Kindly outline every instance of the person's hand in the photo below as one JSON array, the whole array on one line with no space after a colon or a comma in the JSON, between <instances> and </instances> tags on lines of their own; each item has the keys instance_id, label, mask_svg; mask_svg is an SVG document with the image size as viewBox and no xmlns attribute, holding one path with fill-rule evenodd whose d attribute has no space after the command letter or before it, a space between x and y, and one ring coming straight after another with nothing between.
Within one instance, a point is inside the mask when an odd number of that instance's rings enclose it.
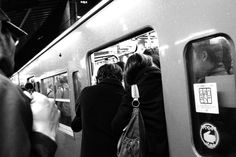
<instances>
[{"instance_id":1,"label":"person's hand","mask_svg":"<svg viewBox=\"0 0 236 157\"><path fill-rule=\"evenodd\" d=\"M57 107L54 101L53 101L49 99L45 96L37 92L33 92L31 96L32 96L31 107L33 115L33 130L37 132L39 132L50 137L51 139L55 141L56 131L58 127L59 122L60 112Z\"/></svg>"}]
</instances>

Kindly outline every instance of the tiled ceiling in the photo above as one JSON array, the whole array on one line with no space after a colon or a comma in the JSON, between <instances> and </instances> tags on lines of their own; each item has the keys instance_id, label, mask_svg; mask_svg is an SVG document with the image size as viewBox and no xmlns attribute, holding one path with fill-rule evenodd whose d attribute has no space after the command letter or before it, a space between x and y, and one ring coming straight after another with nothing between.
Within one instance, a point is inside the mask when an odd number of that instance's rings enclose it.
<instances>
[{"instance_id":1,"label":"tiled ceiling","mask_svg":"<svg viewBox=\"0 0 236 157\"><path fill-rule=\"evenodd\" d=\"M13 23L25 30L29 35L25 37L21 38L19 43L17 46L15 62L16 60L15 71L19 70L20 68L32 58L54 39L59 35L72 24L75 22L77 16L83 16L87 12L102 0L87 0L83 1L77 0L1 0L0 3L1 8L7 13ZM74 13L76 9L77 13ZM69 12L67 11L69 7Z\"/></svg>"}]
</instances>

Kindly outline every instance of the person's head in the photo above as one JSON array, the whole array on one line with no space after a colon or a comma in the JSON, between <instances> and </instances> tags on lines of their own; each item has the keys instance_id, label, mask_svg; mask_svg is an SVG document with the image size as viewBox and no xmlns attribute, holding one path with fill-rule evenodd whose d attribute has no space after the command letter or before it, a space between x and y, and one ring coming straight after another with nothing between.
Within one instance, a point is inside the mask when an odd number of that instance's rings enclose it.
<instances>
[{"instance_id":1,"label":"person's head","mask_svg":"<svg viewBox=\"0 0 236 157\"><path fill-rule=\"evenodd\" d=\"M144 54L152 57L153 59L154 64L159 68L160 68L159 54L158 49L154 49L150 48L149 49L145 49L143 53Z\"/></svg>"},{"instance_id":2,"label":"person's head","mask_svg":"<svg viewBox=\"0 0 236 157\"><path fill-rule=\"evenodd\" d=\"M136 54L131 55L128 59L125 66L125 73L126 83L128 83L130 85L137 83L135 81L137 75L139 71L147 67L149 67L153 66L153 62L151 57L150 56L138 53L134 53Z\"/></svg>"},{"instance_id":3,"label":"person's head","mask_svg":"<svg viewBox=\"0 0 236 157\"><path fill-rule=\"evenodd\" d=\"M32 83L29 82L25 84L25 90L29 92L30 93L32 93L34 91L34 87Z\"/></svg>"},{"instance_id":4,"label":"person's head","mask_svg":"<svg viewBox=\"0 0 236 157\"><path fill-rule=\"evenodd\" d=\"M205 42L206 43L201 43L192 47L193 59L192 58L193 67L193 71L197 77L198 78L200 78L206 76L212 70L217 67L221 62L222 64L223 56L223 50L221 45L217 44L212 44Z\"/></svg>"},{"instance_id":5,"label":"person's head","mask_svg":"<svg viewBox=\"0 0 236 157\"><path fill-rule=\"evenodd\" d=\"M10 76L13 72L14 71L14 67L15 61L14 63L15 51L15 43L16 43L18 38L26 34L25 32L13 24L11 22L8 16L4 13L2 9L0 7L0 68L6 76Z\"/></svg>"},{"instance_id":6,"label":"person's head","mask_svg":"<svg viewBox=\"0 0 236 157\"><path fill-rule=\"evenodd\" d=\"M96 78L98 83L106 79L115 79L119 81L122 81L123 76L122 75L122 70L120 66L116 64L105 64L100 67L99 68L97 73L97 77Z\"/></svg>"},{"instance_id":7,"label":"person's head","mask_svg":"<svg viewBox=\"0 0 236 157\"><path fill-rule=\"evenodd\" d=\"M121 67L122 71L124 71L124 69L125 63L122 61L118 61L120 62L115 63Z\"/></svg>"}]
</instances>

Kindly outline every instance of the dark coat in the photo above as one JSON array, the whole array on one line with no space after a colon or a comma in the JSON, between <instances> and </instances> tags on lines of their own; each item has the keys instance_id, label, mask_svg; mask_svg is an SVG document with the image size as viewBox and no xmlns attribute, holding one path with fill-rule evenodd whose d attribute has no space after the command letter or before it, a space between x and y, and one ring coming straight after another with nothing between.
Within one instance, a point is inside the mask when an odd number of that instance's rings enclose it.
<instances>
[{"instance_id":1,"label":"dark coat","mask_svg":"<svg viewBox=\"0 0 236 157\"><path fill-rule=\"evenodd\" d=\"M30 99L24 95L20 88L16 87L13 83L0 72L0 100L1 98L0 107L0 157L52 157L56 150L56 143L46 136L40 133L32 132L32 123L33 121L32 116L32 112L30 106Z\"/></svg>"},{"instance_id":2,"label":"dark coat","mask_svg":"<svg viewBox=\"0 0 236 157\"><path fill-rule=\"evenodd\" d=\"M143 117L146 131L147 149L148 154L147 157L155 156L156 157L168 157L168 145L166 125L164 109L163 97L162 88L162 84L160 71L155 67L149 67L142 70L135 76L134 81L138 85L140 96L140 110ZM130 119L131 114L132 110L131 102L132 100L130 88L128 88L127 93L124 97L116 115L112 123L112 128L115 133L120 135L123 129L127 124Z\"/></svg>"},{"instance_id":3,"label":"dark coat","mask_svg":"<svg viewBox=\"0 0 236 157\"><path fill-rule=\"evenodd\" d=\"M111 122L115 115L120 104L122 97L124 94L124 89L122 85L119 81L111 79L107 79L94 86L87 87L83 89L77 102L79 106L76 112L76 117L72 123L72 130L77 131L83 130L82 135L81 153L81 157L114 157L116 156L116 149L118 137L113 136L111 128Z\"/></svg>"}]
</instances>

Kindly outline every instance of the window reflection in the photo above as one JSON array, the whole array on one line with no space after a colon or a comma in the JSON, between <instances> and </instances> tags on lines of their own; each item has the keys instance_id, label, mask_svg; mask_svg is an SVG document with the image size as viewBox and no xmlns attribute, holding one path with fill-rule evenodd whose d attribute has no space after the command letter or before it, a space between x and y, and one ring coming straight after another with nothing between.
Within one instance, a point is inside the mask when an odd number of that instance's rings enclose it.
<instances>
[{"instance_id":1,"label":"window reflection","mask_svg":"<svg viewBox=\"0 0 236 157\"><path fill-rule=\"evenodd\" d=\"M71 111L69 95L69 88L68 79L68 75L67 73L63 73L63 74L56 75L45 79L43 81L44 90L43 94L50 98L56 99L55 100L56 104L61 112L61 114L59 122L65 125L70 126L71 122Z\"/></svg>"},{"instance_id":2,"label":"window reflection","mask_svg":"<svg viewBox=\"0 0 236 157\"><path fill-rule=\"evenodd\" d=\"M224 36L217 36L196 41L188 44L186 55L186 64L188 77L191 113L194 144L197 150L201 155L208 156L234 156L236 153L235 149L236 145L236 126L234 122L236 118L235 79L233 73L233 63L232 58L234 51L233 43ZM217 113L213 107L217 107L218 112ZM215 101L211 98L216 97Z\"/></svg>"}]
</instances>

